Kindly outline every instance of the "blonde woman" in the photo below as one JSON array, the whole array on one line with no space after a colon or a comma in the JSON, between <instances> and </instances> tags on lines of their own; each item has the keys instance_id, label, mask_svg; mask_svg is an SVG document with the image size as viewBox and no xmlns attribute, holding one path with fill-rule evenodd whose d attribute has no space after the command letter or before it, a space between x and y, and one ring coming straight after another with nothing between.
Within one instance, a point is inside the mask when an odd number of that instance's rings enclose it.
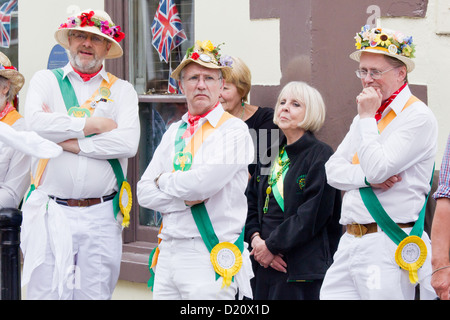
<instances>
[{"instance_id":1,"label":"blonde woman","mask_svg":"<svg viewBox=\"0 0 450 320\"><path fill-rule=\"evenodd\" d=\"M322 281L327 269L331 264L340 234L339 219L341 200L339 192L327 184L324 165L333 152L329 146L318 140L314 135L323 125L325 117L325 106L319 91L302 82L291 82L284 87L280 94L275 108L274 121L283 132L284 138L279 147L279 154L272 166L269 175L261 175L262 166L258 165L248 187L248 203L249 209L246 230L247 241L251 244L252 249L251 253L255 262L254 299L318 299Z\"/></svg>"}]
</instances>

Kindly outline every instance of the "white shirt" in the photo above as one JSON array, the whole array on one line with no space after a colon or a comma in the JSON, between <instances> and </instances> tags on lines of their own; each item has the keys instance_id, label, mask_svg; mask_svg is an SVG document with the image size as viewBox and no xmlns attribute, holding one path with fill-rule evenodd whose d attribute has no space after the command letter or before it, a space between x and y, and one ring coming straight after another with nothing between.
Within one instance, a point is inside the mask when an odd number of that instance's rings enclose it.
<instances>
[{"instance_id":1,"label":"white shirt","mask_svg":"<svg viewBox=\"0 0 450 320\"><path fill-rule=\"evenodd\" d=\"M55 75L50 70L44 70L36 73L31 80L28 90L25 109L25 116L29 128L45 138L57 143L70 139L78 139L81 152L77 155L69 152L65 152L57 158L50 160L41 181L41 190L50 195L66 199L96 198L110 194L117 190L117 181L111 166L106 160L118 158L126 176L128 159L136 154L139 142L140 130L137 93L129 82L119 79L111 88L111 101L97 103L93 117L98 116L110 118L117 122L118 128L109 132L90 137L84 137L83 129L85 124L85 118L76 118L68 116L66 107ZM74 72L72 67L69 63L63 68L65 77L69 78L74 89L80 106L90 98L99 87L103 79L108 80L107 72L103 69L93 78L87 82L83 82L80 76ZM51 113L43 112L43 104L50 109ZM35 174L36 161L31 168Z\"/></svg>"},{"instance_id":2,"label":"white shirt","mask_svg":"<svg viewBox=\"0 0 450 320\"><path fill-rule=\"evenodd\" d=\"M385 210L396 223L407 223L416 221L430 189L430 183L437 146L437 122L431 110L422 102L416 102L402 112L402 110L411 95L410 89L407 85L384 112L383 117L392 109L398 115L379 135L376 120L372 118L360 119L358 115L354 119L349 131L335 153L325 165L329 185L346 192L344 196L340 223L344 225L355 222L362 224L375 222L365 207L359 193L359 188L366 187L365 177L369 183L382 183L395 174L399 174L402 180L386 191L374 188L374 192ZM361 165L352 165L352 158L357 151Z\"/></svg>"},{"instance_id":3,"label":"white shirt","mask_svg":"<svg viewBox=\"0 0 450 320\"><path fill-rule=\"evenodd\" d=\"M0 141L0 209L7 208L17 208L25 193L30 183L30 176L29 172L30 168L30 157L1 142ZM25 131L26 127L25 120L22 118L15 122L12 126L15 130Z\"/></svg>"},{"instance_id":4,"label":"white shirt","mask_svg":"<svg viewBox=\"0 0 450 320\"><path fill-rule=\"evenodd\" d=\"M245 192L248 181L248 164L253 161L253 144L248 128L244 122L236 118L230 119L212 133L203 143L194 157L192 166L189 171L174 171L173 160L175 153L174 143L177 131L183 122L188 122L186 113L179 122L172 124L164 135L160 144L156 150L150 163L137 186L138 201L141 206L161 212L163 217L163 228L160 236L163 240L170 239L180 239L201 237L194 220L190 208L185 205L185 200L206 200L205 205L211 220L214 230L220 241L234 242L243 230L247 215L247 203ZM215 128L224 111L220 103L216 108L200 121L197 131L207 120ZM159 179L160 190L155 186L154 179L163 172Z\"/></svg>"}]
</instances>

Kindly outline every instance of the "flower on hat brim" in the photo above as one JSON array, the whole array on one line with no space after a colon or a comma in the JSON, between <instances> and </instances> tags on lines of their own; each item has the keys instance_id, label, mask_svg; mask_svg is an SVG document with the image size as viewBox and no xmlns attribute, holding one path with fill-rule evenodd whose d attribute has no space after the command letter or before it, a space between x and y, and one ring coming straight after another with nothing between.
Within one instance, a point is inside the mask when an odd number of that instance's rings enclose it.
<instances>
[{"instance_id":1,"label":"flower on hat brim","mask_svg":"<svg viewBox=\"0 0 450 320\"><path fill-rule=\"evenodd\" d=\"M385 33L382 32L376 36L377 45L384 47L389 47L390 44L391 46L391 41L389 40L389 36Z\"/></svg>"},{"instance_id":2,"label":"flower on hat brim","mask_svg":"<svg viewBox=\"0 0 450 320\"><path fill-rule=\"evenodd\" d=\"M202 49L200 50L212 52L215 48L211 41L210 40L206 40L202 42L198 40L197 39L196 46L200 48Z\"/></svg>"},{"instance_id":3,"label":"flower on hat brim","mask_svg":"<svg viewBox=\"0 0 450 320\"><path fill-rule=\"evenodd\" d=\"M76 17L69 17L67 22L60 25L59 29L73 28L78 27L97 27L101 32L103 34L108 37L113 39L118 42L122 41L125 37L125 34L121 31L121 27L113 24L110 25L109 21L103 21L94 17L95 14L93 10L89 12L84 12L80 15Z\"/></svg>"}]
</instances>

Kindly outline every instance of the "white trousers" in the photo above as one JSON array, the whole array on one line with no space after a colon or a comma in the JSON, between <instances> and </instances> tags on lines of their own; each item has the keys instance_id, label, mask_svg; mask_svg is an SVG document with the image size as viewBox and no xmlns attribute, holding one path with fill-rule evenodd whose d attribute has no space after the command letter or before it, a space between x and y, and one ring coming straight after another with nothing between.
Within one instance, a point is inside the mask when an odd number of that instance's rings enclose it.
<instances>
[{"instance_id":1,"label":"white trousers","mask_svg":"<svg viewBox=\"0 0 450 320\"><path fill-rule=\"evenodd\" d=\"M97 205L84 208L60 206L69 226L72 235L73 263L68 269L69 276L60 298L57 287L52 290L53 273L55 266L55 256L50 241L47 241L45 253L45 261L33 270L26 291L26 299L40 299L55 300L59 299L70 300L103 300L111 298L119 276L122 250L121 224L114 219L112 200ZM33 262L25 259L25 264ZM50 228L46 227L47 233Z\"/></svg>"},{"instance_id":2,"label":"white trousers","mask_svg":"<svg viewBox=\"0 0 450 320\"><path fill-rule=\"evenodd\" d=\"M237 290L236 281L233 281L229 287L222 288L222 279L221 277L216 280L216 275L210 260L210 254L201 238L194 238L190 239L180 239L164 240L159 244L160 252L155 272L155 280L153 292L153 300L234 300Z\"/></svg>"},{"instance_id":3,"label":"white trousers","mask_svg":"<svg viewBox=\"0 0 450 320\"><path fill-rule=\"evenodd\" d=\"M415 285L410 283L408 272L400 268L395 261L395 252L397 245L382 231L365 235L359 238L346 233L341 238L338 249L334 257L334 262L327 272L321 290L320 299L325 300L412 300L415 296ZM429 236L424 232L422 237L427 247L427 258L423 266L419 269L418 274L420 286L420 298L424 300L433 299L437 296L430 284L431 276L431 246ZM404 230L408 235L412 228L405 228Z\"/></svg>"}]
</instances>

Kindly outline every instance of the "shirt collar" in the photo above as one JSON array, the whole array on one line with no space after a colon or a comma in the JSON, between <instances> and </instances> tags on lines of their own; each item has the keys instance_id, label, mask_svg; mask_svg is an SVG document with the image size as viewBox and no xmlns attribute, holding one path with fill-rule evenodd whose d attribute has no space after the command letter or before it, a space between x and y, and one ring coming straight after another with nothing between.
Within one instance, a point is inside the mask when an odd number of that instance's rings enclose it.
<instances>
[{"instance_id":1,"label":"shirt collar","mask_svg":"<svg viewBox=\"0 0 450 320\"><path fill-rule=\"evenodd\" d=\"M63 72L64 72L63 77L63 79L69 74L71 73L77 76L77 78L80 78L74 70L70 62L66 65L66 66L62 68ZM105 80L109 83L109 78L107 73L105 69L105 67L103 67L99 73L93 79L99 76L99 75Z\"/></svg>"},{"instance_id":2,"label":"shirt collar","mask_svg":"<svg viewBox=\"0 0 450 320\"><path fill-rule=\"evenodd\" d=\"M412 94L408 85L405 86L405 87L397 96L391 103L389 107L397 114L401 113L405 105L411 96Z\"/></svg>"},{"instance_id":3,"label":"shirt collar","mask_svg":"<svg viewBox=\"0 0 450 320\"><path fill-rule=\"evenodd\" d=\"M224 112L225 112L220 102L219 102L217 106L208 114L203 118L200 120L201 122L205 121L209 121L210 124L214 127L216 127ZM186 113L182 116L182 120L187 123L188 123L188 113ZM206 119L207 120L202 120L202 119Z\"/></svg>"}]
</instances>

